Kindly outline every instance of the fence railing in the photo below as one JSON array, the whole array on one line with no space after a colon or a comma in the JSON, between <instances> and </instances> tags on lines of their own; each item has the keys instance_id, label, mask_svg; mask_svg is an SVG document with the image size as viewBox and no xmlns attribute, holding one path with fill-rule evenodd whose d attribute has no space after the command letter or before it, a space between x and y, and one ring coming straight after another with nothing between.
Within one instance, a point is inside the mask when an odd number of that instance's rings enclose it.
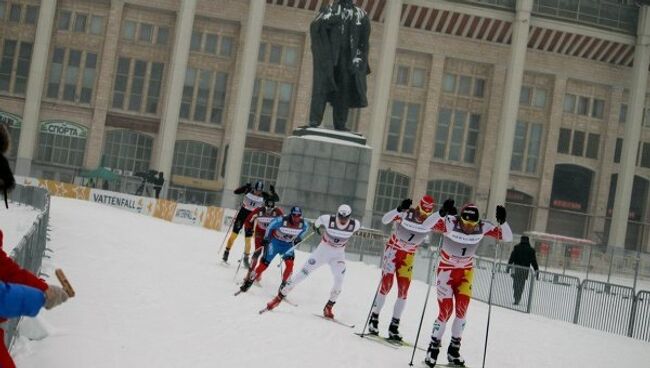
<instances>
[{"instance_id":1,"label":"fence railing","mask_svg":"<svg viewBox=\"0 0 650 368\"><path fill-rule=\"evenodd\" d=\"M14 260L22 267L38 275L41 268L42 259L46 248L47 233L49 221L49 216L50 198L47 190L35 187L22 186L18 185L11 193L9 197L12 201L32 206L41 212L31 227L11 253L10 257ZM19 319L11 319L4 324L5 336L5 345L10 347L14 338Z\"/></svg>"},{"instance_id":2,"label":"fence railing","mask_svg":"<svg viewBox=\"0 0 650 368\"><path fill-rule=\"evenodd\" d=\"M627 336L650 342L650 291L642 290L637 292L636 286L646 286L645 280L637 281L626 280L626 286L602 280L582 279L578 276L600 277L604 279L608 276L592 272L588 274L572 271L572 267L556 269L550 267L545 271L542 264L537 274L531 269L506 264L513 244L502 244L498 248L493 240L485 239L479 248L479 255L475 258L472 297L483 302L488 302L492 271L495 271L492 287L492 304L501 307L525 313L530 313L595 329ZM347 258L351 260L362 261L369 264L380 265L387 237L383 232L364 230L350 240L346 248ZM428 243L417 251L412 278L427 282L435 267L431 265L430 259L435 256L439 235L433 235ZM319 237L312 237L302 249L306 251L314 249L320 241ZM639 277L639 272L633 270L626 272L629 277ZM628 266L633 268L640 262L623 262Z\"/></svg>"}]
</instances>

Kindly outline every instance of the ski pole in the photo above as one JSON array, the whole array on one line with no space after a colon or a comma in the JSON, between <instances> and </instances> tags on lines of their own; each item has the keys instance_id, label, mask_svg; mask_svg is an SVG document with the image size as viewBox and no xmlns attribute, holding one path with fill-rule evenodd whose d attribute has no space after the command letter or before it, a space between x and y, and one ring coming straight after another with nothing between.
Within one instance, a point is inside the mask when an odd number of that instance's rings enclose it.
<instances>
[{"instance_id":1,"label":"ski pole","mask_svg":"<svg viewBox=\"0 0 650 368\"><path fill-rule=\"evenodd\" d=\"M247 255L244 253L242 253L242 255L238 262L238 265L236 269L235 273L233 277L233 281L237 280L236 279L236 277L240 268L244 258Z\"/></svg>"},{"instance_id":2,"label":"ski pole","mask_svg":"<svg viewBox=\"0 0 650 368\"><path fill-rule=\"evenodd\" d=\"M444 236L441 232L435 257L431 257L430 261L429 268L432 272L429 277L428 287L427 291L420 321L417 332L415 341L413 347L412 356L408 366L413 366L413 362L415 353L417 348L422 325L432 286L434 278L433 275L435 275L435 271L431 266L437 264Z\"/></svg>"},{"instance_id":3,"label":"ski pole","mask_svg":"<svg viewBox=\"0 0 650 368\"><path fill-rule=\"evenodd\" d=\"M380 279L378 284L368 313L367 316L363 329L360 335L359 335L362 339L365 335L366 329L368 325L372 312L373 309L383 281L384 273L384 264L386 260L385 255L386 247L383 254L382 255L382 261L380 267L381 271L382 271Z\"/></svg>"},{"instance_id":4,"label":"ski pole","mask_svg":"<svg viewBox=\"0 0 650 368\"><path fill-rule=\"evenodd\" d=\"M489 331L491 312L491 303L493 287L493 281L494 281L497 264L497 260L499 253L500 241L502 237L501 228L500 224L497 226L498 230L498 237L496 242L495 253L494 261L492 270L490 284L488 300L488 313L486 329L484 348L482 362L482 368L484 368L485 364L487 349Z\"/></svg>"},{"instance_id":5,"label":"ski pole","mask_svg":"<svg viewBox=\"0 0 650 368\"><path fill-rule=\"evenodd\" d=\"M218 255L220 255L226 242L226 241L228 238L231 230L237 217L239 214L239 212L237 212L236 216L232 218L232 219L229 225L225 236L223 239L218 252Z\"/></svg>"}]
</instances>

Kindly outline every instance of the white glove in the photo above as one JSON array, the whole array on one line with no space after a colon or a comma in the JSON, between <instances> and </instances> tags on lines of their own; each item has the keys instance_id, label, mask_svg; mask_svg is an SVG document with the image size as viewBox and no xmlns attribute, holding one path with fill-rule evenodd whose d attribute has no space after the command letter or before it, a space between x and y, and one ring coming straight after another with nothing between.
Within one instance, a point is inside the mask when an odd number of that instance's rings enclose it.
<instances>
[{"instance_id":1,"label":"white glove","mask_svg":"<svg viewBox=\"0 0 650 368\"><path fill-rule=\"evenodd\" d=\"M48 289L45 292L45 309L49 310L61 304L66 301L69 297L63 288L55 285L48 285Z\"/></svg>"}]
</instances>

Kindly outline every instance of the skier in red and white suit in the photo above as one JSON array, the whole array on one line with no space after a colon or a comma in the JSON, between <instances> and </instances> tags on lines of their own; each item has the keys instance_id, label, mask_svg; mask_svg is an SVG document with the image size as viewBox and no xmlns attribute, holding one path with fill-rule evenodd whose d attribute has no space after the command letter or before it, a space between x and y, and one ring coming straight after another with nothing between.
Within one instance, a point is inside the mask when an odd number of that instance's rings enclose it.
<instances>
[{"instance_id":1,"label":"skier in red and white suit","mask_svg":"<svg viewBox=\"0 0 650 368\"><path fill-rule=\"evenodd\" d=\"M398 296L394 305L393 315L389 328L389 339L401 341L402 337L399 332L399 322L405 306L412 275L415 253L418 247L432 230L435 220L430 216L433 212L435 202L431 196L425 195L420 201L419 205L415 208L410 207L412 203L411 199L405 199L395 210L391 210L383 216L382 221L385 225L395 221L395 228L385 247L382 265L382 276L381 285L373 304L372 313L368 323L368 329L370 334L378 335L379 314L385 302L386 296L392 287L394 278L397 278Z\"/></svg>"},{"instance_id":2,"label":"skier in red and white suit","mask_svg":"<svg viewBox=\"0 0 650 368\"><path fill-rule=\"evenodd\" d=\"M430 367L434 367L436 363L446 325L455 307L455 317L452 327L452 337L447 352L448 363L459 366L464 366L464 360L459 352L462 334L466 323L465 317L472 293L473 269L474 256L481 241L485 236L508 242L512 241L512 232L506 221L506 211L504 206L497 206L496 211L497 226L485 221L480 220L478 208L472 204L466 204L461 210L458 216L453 215L455 211L453 200L449 199L444 202L442 209L432 217L436 219L434 231L442 232L444 236L437 273L437 294L439 309L439 314L434 324L430 343L425 360L425 364Z\"/></svg>"},{"instance_id":3,"label":"skier in red and white suit","mask_svg":"<svg viewBox=\"0 0 650 368\"><path fill-rule=\"evenodd\" d=\"M276 207L275 201L269 198L265 200L264 206L253 211L246 219L244 226L247 233L252 232L251 230L254 229L254 250L249 267L249 271L254 270L256 266L263 249L263 239L268 225L274 218L284 216L283 210L279 207ZM256 281L260 280L261 275L258 275Z\"/></svg>"}]
</instances>

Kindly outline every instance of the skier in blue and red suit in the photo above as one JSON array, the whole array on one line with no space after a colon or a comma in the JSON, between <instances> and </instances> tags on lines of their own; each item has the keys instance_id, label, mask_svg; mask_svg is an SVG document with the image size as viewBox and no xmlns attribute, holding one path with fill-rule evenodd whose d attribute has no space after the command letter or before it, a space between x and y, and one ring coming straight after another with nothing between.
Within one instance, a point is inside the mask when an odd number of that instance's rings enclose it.
<instances>
[{"instance_id":1,"label":"skier in blue and red suit","mask_svg":"<svg viewBox=\"0 0 650 368\"><path fill-rule=\"evenodd\" d=\"M276 255L280 255L283 259L286 266L282 276L282 282L280 288L284 286L292 273L294 260L295 256L292 248L302 240L304 234L309 228L308 222L302 218L302 211L300 207L293 206L288 216L275 218L268 226L263 240L264 248L263 255L255 270L251 272L245 279L240 288L242 292L247 291L250 287L255 279L264 272Z\"/></svg>"}]
</instances>

